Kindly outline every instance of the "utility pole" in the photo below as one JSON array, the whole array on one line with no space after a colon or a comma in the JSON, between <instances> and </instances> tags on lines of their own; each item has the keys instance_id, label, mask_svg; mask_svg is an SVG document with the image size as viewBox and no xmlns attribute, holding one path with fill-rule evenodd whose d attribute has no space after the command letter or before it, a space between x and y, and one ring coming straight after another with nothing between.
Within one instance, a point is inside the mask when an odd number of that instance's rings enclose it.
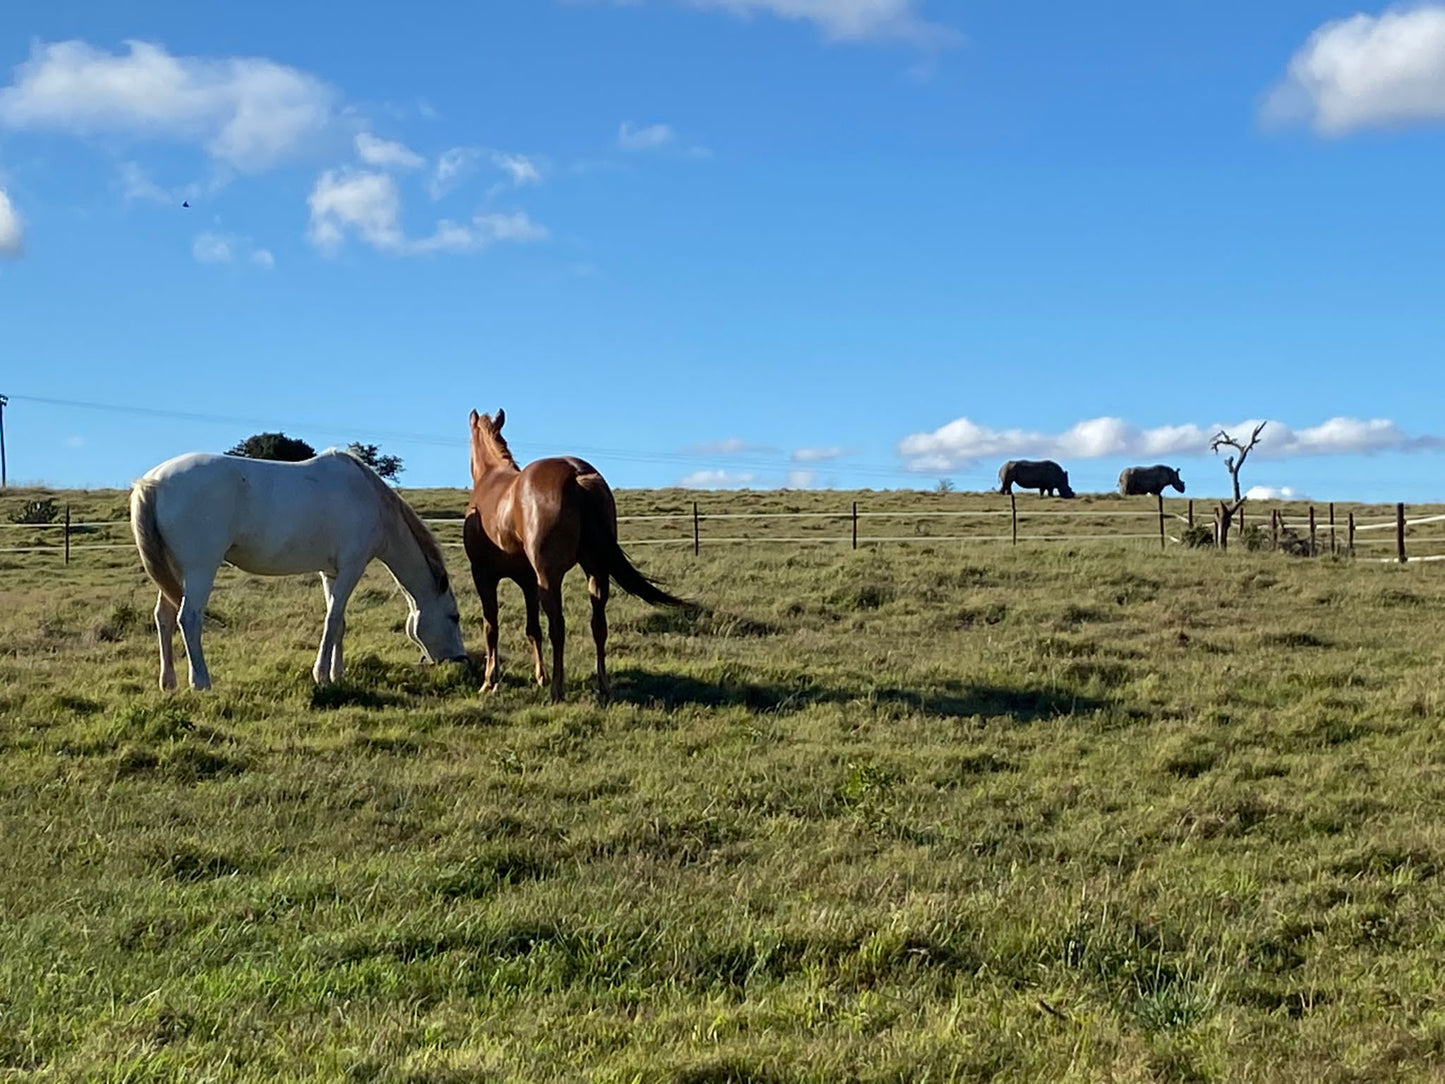
<instances>
[{"instance_id":1,"label":"utility pole","mask_svg":"<svg viewBox=\"0 0 1445 1084\"><path fill-rule=\"evenodd\" d=\"M0 394L0 488L8 488L8 483L4 433L4 408L8 403L8 398Z\"/></svg>"}]
</instances>

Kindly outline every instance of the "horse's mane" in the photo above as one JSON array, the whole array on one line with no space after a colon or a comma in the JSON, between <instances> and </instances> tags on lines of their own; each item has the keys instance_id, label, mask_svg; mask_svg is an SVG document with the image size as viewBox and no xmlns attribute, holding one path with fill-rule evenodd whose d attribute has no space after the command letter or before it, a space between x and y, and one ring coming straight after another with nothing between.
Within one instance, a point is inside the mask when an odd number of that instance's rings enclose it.
<instances>
[{"instance_id":1,"label":"horse's mane","mask_svg":"<svg viewBox=\"0 0 1445 1084\"><path fill-rule=\"evenodd\" d=\"M489 424L481 426L481 432L490 449L496 457L504 463L517 469L518 465L505 438L490 423L489 418Z\"/></svg>"},{"instance_id":2,"label":"horse's mane","mask_svg":"<svg viewBox=\"0 0 1445 1084\"><path fill-rule=\"evenodd\" d=\"M440 593L450 589L449 577L442 552L432 533L413 508L367 464L348 451L329 449L332 454L345 457L364 473L382 501L402 518L416 542L433 577L436 588Z\"/></svg>"}]
</instances>

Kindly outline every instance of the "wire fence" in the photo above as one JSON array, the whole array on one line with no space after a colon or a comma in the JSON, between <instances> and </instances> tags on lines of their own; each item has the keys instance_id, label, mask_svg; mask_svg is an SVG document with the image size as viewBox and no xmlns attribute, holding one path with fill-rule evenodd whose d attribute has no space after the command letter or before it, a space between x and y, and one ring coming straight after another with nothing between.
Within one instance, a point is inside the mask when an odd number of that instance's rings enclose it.
<instances>
[{"instance_id":1,"label":"wire fence","mask_svg":"<svg viewBox=\"0 0 1445 1084\"><path fill-rule=\"evenodd\" d=\"M1031 508L1010 497L998 507L949 510L922 508L871 509L854 502L832 511L731 510L727 504L705 510L698 501L669 511L619 515L620 540L627 547L690 547L696 556L706 547L742 545L868 547L916 543L999 544L1115 542L1168 546L1209 541L1199 530L1218 519L1211 502L1196 520L1195 501L1157 499L1150 508L1106 508L1091 504L1072 507ZM1341 555L1367 561L1445 561L1445 513L1408 517L1405 504L1395 504L1392 516L1381 516L1379 506L1361 506L1361 519L1353 510L1338 518L1334 505L1247 506L1235 524L1234 540L1255 548L1276 548L1303 555ZM67 504L62 517L51 523L0 523L0 555L46 555L69 562L81 554L133 549L128 519L73 520ZM461 516L426 516L441 545L461 548Z\"/></svg>"}]
</instances>

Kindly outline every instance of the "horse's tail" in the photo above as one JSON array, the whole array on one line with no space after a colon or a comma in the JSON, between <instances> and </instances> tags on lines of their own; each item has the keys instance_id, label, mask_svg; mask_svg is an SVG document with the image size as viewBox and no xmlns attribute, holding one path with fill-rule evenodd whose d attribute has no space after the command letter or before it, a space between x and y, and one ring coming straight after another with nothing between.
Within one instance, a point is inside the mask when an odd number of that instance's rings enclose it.
<instances>
[{"instance_id":1,"label":"horse's tail","mask_svg":"<svg viewBox=\"0 0 1445 1084\"><path fill-rule=\"evenodd\" d=\"M599 474L579 476L577 483L583 497L583 546L593 560L597 562L617 585L627 592L654 606L666 606L694 610L702 609L698 603L672 595L635 567L628 558L617 540L615 503L610 489Z\"/></svg>"},{"instance_id":2,"label":"horse's tail","mask_svg":"<svg viewBox=\"0 0 1445 1084\"><path fill-rule=\"evenodd\" d=\"M144 569L168 599L176 606L180 605L184 591L172 562L169 551L160 532L156 516L156 487L154 482L142 480L133 483L130 500L131 526Z\"/></svg>"}]
</instances>

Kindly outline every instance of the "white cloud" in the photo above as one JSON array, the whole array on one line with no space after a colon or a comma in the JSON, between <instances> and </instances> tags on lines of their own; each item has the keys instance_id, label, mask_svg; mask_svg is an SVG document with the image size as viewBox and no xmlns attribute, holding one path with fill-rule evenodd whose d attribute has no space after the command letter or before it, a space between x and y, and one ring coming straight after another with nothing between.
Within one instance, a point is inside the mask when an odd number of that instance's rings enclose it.
<instances>
[{"instance_id":1,"label":"white cloud","mask_svg":"<svg viewBox=\"0 0 1445 1084\"><path fill-rule=\"evenodd\" d=\"M686 447L683 451L688 454L723 456L739 454L775 452L777 449L764 445L755 444L738 437L730 437L717 440L701 442Z\"/></svg>"},{"instance_id":2,"label":"white cloud","mask_svg":"<svg viewBox=\"0 0 1445 1084\"><path fill-rule=\"evenodd\" d=\"M679 480L679 485L685 488L745 488L758 479L757 475L751 472L735 472L719 469L706 469L689 473Z\"/></svg>"},{"instance_id":3,"label":"white cloud","mask_svg":"<svg viewBox=\"0 0 1445 1084\"><path fill-rule=\"evenodd\" d=\"M473 218L473 225L478 235L488 241L505 241L522 243L548 240L549 232L545 227L533 222L525 212L479 214Z\"/></svg>"},{"instance_id":4,"label":"white cloud","mask_svg":"<svg viewBox=\"0 0 1445 1084\"><path fill-rule=\"evenodd\" d=\"M513 187L540 184L542 179L540 168L534 159L520 154L501 152L493 152L491 159L492 163L507 174Z\"/></svg>"},{"instance_id":5,"label":"white cloud","mask_svg":"<svg viewBox=\"0 0 1445 1084\"><path fill-rule=\"evenodd\" d=\"M1248 499L1254 501L1301 501L1310 500L1308 496L1290 487L1253 486L1243 495Z\"/></svg>"},{"instance_id":6,"label":"white cloud","mask_svg":"<svg viewBox=\"0 0 1445 1084\"><path fill-rule=\"evenodd\" d=\"M810 22L821 30L826 39L837 42L896 40L933 48L956 44L961 37L954 29L922 19L918 11L920 4L915 0L688 0L693 8L722 10L744 18L760 13L788 20Z\"/></svg>"},{"instance_id":7,"label":"white cloud","mask_svg":"<svg viewBox=\"0 0 1445 1084\"><path fill-rule=\"evenodd\" d=\"M795 469L787 472L786 481L786 487L792 489L802 489L812 487L816 482L818 477L817 472L810 470L803 470Z\"/></svg>"},{"instance_id":8,"label":"white cloud","mask_svg":"<svg viewBox=\"0 0 1445 1084\"><path fill-rule=\"evenodd\" d=\"M221 263L230 263L234 256L232 241L227 236L211 232L199 234L193 241L192 252L195 259L199 262L208 264Z\"/></svg>"},{"instance_id":9,"label":"white cloud","mask_svg":"<svg viewBox=\"0 0 1445 1084\"><path fill-rule=\"evenodd\" d=\"M4 189L0 189L0 258L17 258L23 254L24 242L22 222L12 203Z\"/></svg>"},{"instance_id":10,"label":"white cloud","mask_svg":"<svg viewBox=\"0 0 1445 1084\"><path fill-rule=\"evenodd\" d=\"M237 57L219 59L170 55L161 45L129 40L124 54L113 54L75 40L33 46L29 59L17 67L13 82L0 90L0 124L13 128L62 130L80 134L118 134L199 144L215 160L243 171L263 170L303 148L332 121L335 93L325 82L307 73L263 58Z\"/></svg>"},{"instance_id":11,"label":"white cloud","mask_svg":"<svg viewBox=\"0 0 1445 1084\"><path fill-rule=\"evenodd\" d=\"M791 454L791 459L796 462L805 463L813 463L831 461L842 457L848 454L848 450L840 446L825 446L823 447L801 448L794 450Z\"/></svg>"},{"instance_id":12,"label":"white cloud","mask_svg":"<svg viewBox=\"0 0 1445 1084\"><path fill-rule=\"evenodd\" d=\"M657 149L672 142L675 138L675 133L671 126L666 124L652 124L642 128L630 121L620 124L618 135L618 144L622 149L630 151L643 151Z\"/></svg>"},{"instance_id":13,"label":"white cloud","mask_svg":"<svg viewBox=\"0 0 1445 1084\"><path fill-rule=\"evenodd\" d=\"M181 203L199 195L200 185L190 184L177 188L167 188L156 183L138 163L131 161L121 162L120 173L123 195L126 200L140 200L168 205Z\"/></svg>"},{"instance_id":14,"label":"white cloud","mask_svg":"<svg viewBox=\"0 0 1445 1084\"><path fill-rule=\"evenodd\" d=\"M363 163L379 168L410 169L420 168L425 162L424 158L400 142L384 140L368 132L358 132L354 138L355 148L358 156Z\"/></svg>"},{"instance_id":15,"label":"white cloud","mask_svg":"<svg viewBox=\"0 0 1445 1084\"><path fill-rule=\"evenodd\" d=\"M1279 123L1306 122L1322 135L1337 136L1362 128L1445 120L1445 4L1431 3L1415 7L1391 9L1377 16L1358 14L1319 26L1289 62L1285 78L1265 97L1263 119Z\"/></svg>"},{"instance_id":16,"label":"white cloud","mask_svg":"<svg viewBox=\"0 0 1445 1084\"><path fill-rule=\"evenodd\" d=\"M396 251L403 247L404 237L400 224L400 196L395 182L388 174L365 171L342 171L328 170L319 177L308 199L310 214L309 234L313 242L326 251L336 251L350 231L377 249Z\"/></svg>"},{"instance_id":17,"label":"white cloud","mask_svg":"<svg viewBox=\"0 0 1445 1084\"><path fill-rule=\"evenodd\" d=\"M248 238L212 231L207 231L195 236L192 246L193 257L199 262L205 264L231 264L244 258L257 267L266 270L273 270L275 262L273 254L268 250L254 247Z\"/></svg>"},{"instance_id":18,"label":"white cloud","mask_svg":"<svg viewBox=\"0 0 1445 1084\"><path fill-rule=\"evenodd\" d=\"M1247 421L1231 426L1186 424L1143 429L1117 418L1105 417L1081 421L1062 433L1049 434L1019 429L995 430L961 417L930 433L911 434L898 443L898 450L913 471L945 471L965 466L980 458L1031 456L1062 458L1136 457L1151 459L1167 456L1208 455L1210 438L1222 428L1235 435L1248 436L1257 421ZM1445 448L1445 438L1433 436L1411 437L1389 420L1336 417L1314 427L1295 430L1277 421L1270 421L1254 454L1260 458L1432 450Z\"/></svg>"},{"instance_id":19,"label":"white cloud","mask_svg":"<svg viewBox=\"0 0 1445 1084\"><path fill-rule=\"evenodd\" d=\"M459 252L480 250L499 242L527 243L546 240L550 235L546 228L532 221L526 212L476 214L469 223L463 224L448 220L441 220L430 237L408 242L402 250L409 254L423 254L428 252L445 251Z\"/></svg>"},{"instance_id":20,"label":"white cloud","mask_svg":"<svg viewBox=\"0 0 1445 1084\"><path fill-rule=\"evenodd\" d=\"M477 214L466 224L441 219L429 237L408 240L402 227L400 195L394 180L388 174L364 171L327 171L319 177L309 199L311 241L327 252L337 251L351 233L381 252L400 255L415 255L444 251L477 251L499 242L527 243L548 239L549 232L523 212Z\"/></svg>"},{"instance_id":21,"label":"white cloud","mask_svg":"<svg viewBox=\"0 0 1445 1084\"><path fill-rule=\"evenodd\" d=\"M473 147L454 147L442 153L438 158L427 186L433 200L440 199L460 183L463 178L473 170L481 155L481 150Z\"/></svg>"}]
</instances>

